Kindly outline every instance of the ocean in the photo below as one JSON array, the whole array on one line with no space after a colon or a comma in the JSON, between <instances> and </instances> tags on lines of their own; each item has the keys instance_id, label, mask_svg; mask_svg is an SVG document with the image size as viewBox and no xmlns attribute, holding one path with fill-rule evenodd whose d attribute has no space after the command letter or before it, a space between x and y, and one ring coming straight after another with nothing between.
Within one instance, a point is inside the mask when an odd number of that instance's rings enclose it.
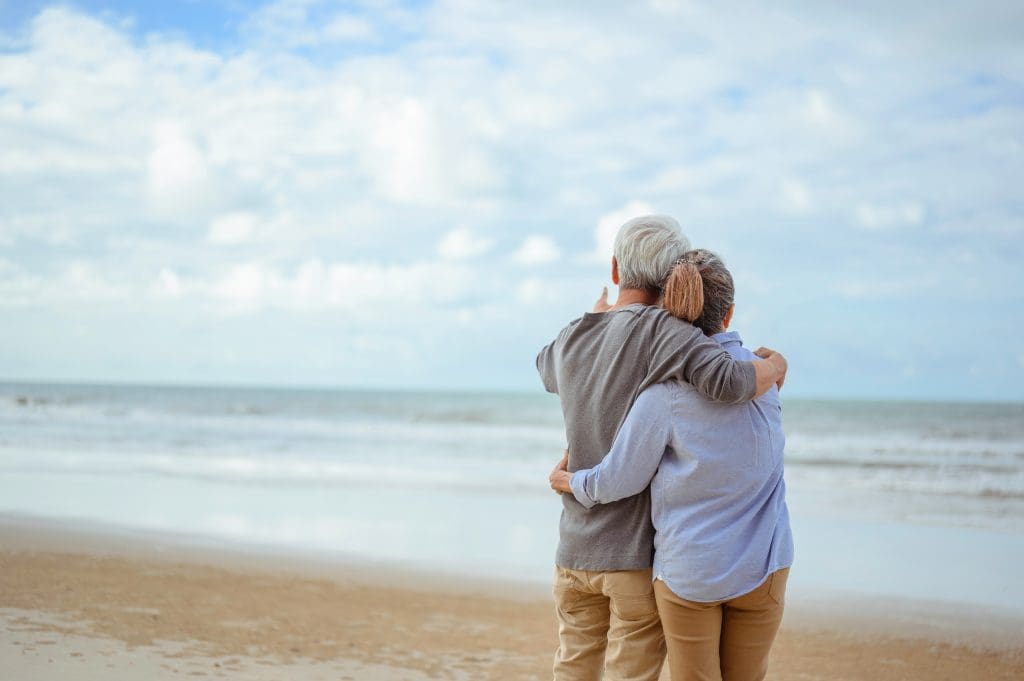
<instances>
[{"instance_id":1,"label":"ocean","mask_svg":"<svg viewBox=\"0 0 1024 681\"><path fill-rule=\"evenodd\" d=\"M547 487L547 476L565 445L558 399L546 394L429 393L293 389L18 384L0 384L0 513L172 534L204 542L245 544L274 550L301 551L441 571L533 581L550 579L561 503ZM798 554L790 582L797 593L829 591L935 600L1024 613L1020 576L1024 559L1024 405L887 402L788 399L784 396L787 490Z\"/></svg>"}]
</instances>

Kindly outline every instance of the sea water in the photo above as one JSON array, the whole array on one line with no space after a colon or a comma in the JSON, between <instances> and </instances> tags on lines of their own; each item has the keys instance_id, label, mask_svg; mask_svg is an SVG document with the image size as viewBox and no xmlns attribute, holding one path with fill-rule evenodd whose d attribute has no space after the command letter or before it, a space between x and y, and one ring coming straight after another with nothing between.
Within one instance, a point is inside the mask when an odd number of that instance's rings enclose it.
<instances>
[{"instance_id":1,"label":"sea water","mask_svg":"<svg viewBox=\"0 0 1024 681\"><path fill-rule=\"evenodd\" d=\"M0 384L0 512L172 533L206 541L229 541L281 550L311 551L465 574L545 581L552 570L561 502L547 487L547 476L566 444L557 397L544 394L474 394L242 388ZM787 490L798 556L790 579L794 591L820 589L948 601L1024 613L1021 577L1024 561L1024 405L801 400L784 398Z\"/></svg>"}]
</instances>

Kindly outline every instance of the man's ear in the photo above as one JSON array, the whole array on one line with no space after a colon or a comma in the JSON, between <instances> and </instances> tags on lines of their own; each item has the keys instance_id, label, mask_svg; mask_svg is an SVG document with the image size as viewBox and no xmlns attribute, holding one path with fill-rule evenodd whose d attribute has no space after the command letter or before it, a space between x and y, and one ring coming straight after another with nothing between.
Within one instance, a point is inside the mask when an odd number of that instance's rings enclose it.
<instances>
[{"instance_id":1,"label":"man's ear","mask_svg":"<svg viewBox=\"0 0 1024 681\"><path fill-rule=\"evenodd\" d=\"M619 277L618 264L616 259L613 255L611 263L611 279L613 284L617 286L619 283Z\"/></svg>"},{"instance_id":2,"label":"man's ear","mask_svg":"<svg viewBox=\"0 0 1024 681\"><path fill-rule=\"evenodd\" d=\"M724 318L722 325L723 329L727 330L731 322L735 308L735 304L731 304Z\"/></svg>"}]
</instances>

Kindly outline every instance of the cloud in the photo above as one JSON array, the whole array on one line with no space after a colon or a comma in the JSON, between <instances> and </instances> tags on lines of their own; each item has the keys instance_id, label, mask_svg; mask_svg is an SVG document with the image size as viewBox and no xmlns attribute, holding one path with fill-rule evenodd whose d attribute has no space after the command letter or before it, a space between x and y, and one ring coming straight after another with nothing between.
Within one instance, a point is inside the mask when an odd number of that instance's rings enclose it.
<instances>
[{"instance_id":1,"label":"cloud","mask_svg":"<svg viewBox=\"0 0 1024 681\"><path fill-rule=\"evenodd\" d=\"M856 5L733 6L703 2L487 4L465 2L336 4L309 0L277 0L197 32L59 4L2 31L0 61L0 300L23 344L0 347L0 375L36 365L32 348L57 335L71 315L94 328L139 328L140 313L200 356L220 332L267 339L301 319L315 330L343 318L352 337L403 339L400 322L416 317L431 361L416 357L424 382L465 358L474 342L514 368L527 348L590 304L604 280L616 231L627 219L657 210L677 217L690 239L721 251L742 281L768 282L742 289L751 331L783 336L798 325L787 312L817 305L820 329L791 336L792 352L810 354L829 332L856 336L866 324L901 325L878 311L890 298L913 304L922 325L940 326L949 314L929 307L941 268L986 273L954 288L986 328L1024 313L1011 292L1022 288L1021 205L1014 178L1024 173L1021 132L1019 8L997 2L932 4L927 17L898 3L866 9ZM288 342L254 341L250 371L286 360ZM329 349L314 354L318 367L343 366ZM948 333L929 352L959 352ZM522 268L555 263L541 280ZM414 372L395 364L396 382ZM480 336L446 336L454 327Z\"/></svg>"},{"instance_id":2,"label":"cloud","mask_svg":"<svg viewBox=\"0 0 1024 681\"><path fill-rule=\"evenodd\" d=\"M172 269L164 267L160 270L153 288L153 292L156 297L164 297L173 299L178 298L183 294L183 287L180 276Z\"/></svg>"},{"instance_id":3,"label":"cloud","mask_svg":"<svg viewBox=\"0 0 1024 681\"><path fill-rule=\"evenodd\" d=\"M530 305L544 301L545 296L550 290L540 279L534 278L527 278L520 283L516 290L516 298L519 302Z\"/></svg>"},{"instance_id":4,"label":"cloud","mask_svg":"<svg viewBox=\"0 0 1024 681\"><path fill-rule=\"evenodd\" d=\"M902 226L914 226L919 225L923 222L925 215L925 210L922 204L912 201L906 201L894 204L875 204L864 202L858 204L855 211L856 223L860 226L868 230L884 229Z\"/></svg>"},{"instance_id":5,"label":"cloud","mask_svg":"<svg viewBox=\"0 0 1024 681\"><path fill-rule=\"evenodd\" d=\"M547 264L557 261L561 255L560 251L554 241L550 237L542 235L530 235L525 239L520 247L512 256L513 261L523 266L533 266Z\"/></svg>"},{"instance_id":6,"label":"cloud","mask_svg":"<svg viewBox=\"0 0 1024 681\"><path fill-rule=\"evenodd\" d=\"M614 241L620 227L631 218L654 213L653 209L648 203L638 200L631 200L621 208L604 214L598 218L594 233L595 246L589 257L593 260L609 263L614 251Z\"/></svg>"},{"instance_id":7,"label":"cloud","mask_svg":"<svg viewBox=\"0 0 1024 681\"><path fill-rule=\"evenodd\" d=\"M249 212L235 212L219 216L210 223L207 239L211 243L223 245L241 244L247 242L252 236L255 230L258 219L256 214Z\"/></svg>"},{"instance_id":8,"label":"cloud","mask_svg":"<svg viewBox=\"0 0 1024 681\"><path fill-rule=\"evenodd\" d=\"M31 305L36 292L42 284L40 278L29 273L13 262L0 258L0 306L10 307Z\"/></svg>"},{"instance_id":9,"label":"cloud","mask_svg":"<svg viewBox=\"0 0 1024 681\"><path fill-rule=\"evenodd\" d=\"M782 182L781 187L781 204L784 211L791 214L798 215L806 215L813 211L813 202L810 191L806 184L798 180L790 179Z\"/></svg>"},{"instance_id":10,"label":"cloud","mask_svg":"<svg viewBox=\"0 0 1024 681\"><path fill-rule=\"evenodd\" d=\"M86 260L75 259L63 264L45 277L35 275L12 263L0 261L0 306L17 307L59 308L64 309L69 305L117 305L130 300L137 294L132 285Z\"/></svg>"},{"instance_id":11,"label":"cloud","mask_svg":"<svg viewBox=\"0 0 1024 681\"><path fill-rule=\"evenodd\" d=\"M268 294L290 288L287 283L277 273L269 271L260 263L243 263L230 268L226 274L213 284L210 289L214 297L224 302L229 309L241 312L254 311L266 304Z\"/></svg>"},{"instance_id":12,"label":"cloud","mask_svg":"<svg viewBox=\"0 0 1024 681\"><path fill-rule=\"evenodd\" d=\"M194 207L205 199L208 189L209 175L203 152L192 137L178 123L171 121L161 121L155 126L153 147L147 161L148 176L147 183L150 198L155 208L160 212L174 214Z\"/></svg>"},{"instance_id":13,"label":"cloud","mask_svg":"<svg viewBox=\"0 0 1024 681\"><path fill-rule=\"evenodd\" d=\"M836 138L849 138L857 132L857 126L850 116L840 111L827 91L817 89L812 89L806 93L806 102L803 113L808 124Z\"/></svg>"},{"instance_id":14,"label":"cloud","mask_svg":"<svg viewBox=\"0 0 1024 681\"><path fill-rule=\"evenodd\" d=\"M422 102L413 98L408 98L378 112L371 139L374 149L368 158L379 188L384 196L399 202L425 202L435 199L446 190L442 183L445 172L439 147L439 132L431 114Z\"/></svg>"},{"instance_id":15,"label":"cloud","mask_svg":"<svg viewBox=\"0 0 1024 681\"><path fill-rule=\"evenodd\" d=\"M370 23L360 18L349 15L337 15L324 28L323 37L328 41L359 42L370 40L376 37L376 32Z\"/></svg>"},{"instance_id":16,"label":"cloud","mask_svg":"<svg viewBox=\"0 0 1024 681\"><path fill-rule=\"evenodd\" d=\"M462 300L471 289L474 273L466 268L437 262L418 262L401 265L352 262L327 262L314 258L302 262L291 271L258 262L246 262L235 265L213 281L198 283L199 288L205 287L230 313L252 313L267 308L313 311L322 310L346 310L370 318L398 314L410 314L426 305L445 305Z\"/></svg>"},{"instance_id":17,"label":"cloud","mask_svg":"<svg viewBox=\"0 0 1024 681\"><path fill-rule=\"evenodd\" d=\"M478 235L468 228L457 228L446 233L438 245L437 252L443 258L453 260L463 260L480 256L488 252L493 246L493 240Z\"/></svg>"},{"instance_id":18,"label":"cloud","mask_svg":"<svg viewBox=\"0 0 1024 681\"><path fill-rule=\"evenodd\" d=\"M843 298L851 300L907 299L919 296L924 293L936 293L940 290L942 282L936 275L895 275L887 273L877 273L873 276L867 275L842 278L834 284L834 291Z\"/></svg>"},{"instance_id":19,"label":"cloud","mask_svg":"<svg viewBox=\"0 0 1024 681\"><path fill-rule=\"evenodd\" d=\"M397 23L407 15L397 4L380 3L370 11L351 2L343 11L338 11L337 4L313 0L274 0L255 10L243 21L243 32L252 42L267 48L271 46L288 49L330 48L339 43L350 45L376 41L380 38L378 25L387 31L401 28Z\"/></svg>"}]
</instances>

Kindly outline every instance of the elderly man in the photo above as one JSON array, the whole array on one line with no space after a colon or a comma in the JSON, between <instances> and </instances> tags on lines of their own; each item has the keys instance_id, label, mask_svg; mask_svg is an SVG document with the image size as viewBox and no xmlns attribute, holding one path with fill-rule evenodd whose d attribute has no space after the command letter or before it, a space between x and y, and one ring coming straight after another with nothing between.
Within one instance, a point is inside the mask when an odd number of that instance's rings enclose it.
<instances>
[{"instance_id":1,"label":"elderly man","mask_svg":"<svg viewBox=\"0 0 1024 681\"><path fill-rule=\"evenodd\" d=\"M746 402L784 380L787 364L781 354L762 348L757 361L738 361L695 327L656 307L667 274L689 245L677 222L669 216L652 215L635 218L624 224L617 234L611 266L611 281L620 287L616 304L609 307L600 300L595 311L571 322L537 356L537 367L546 390L560 395L569 449L568 471L596 467L611 447L616 434L638 394L652 384L670 380L686 381L712 400L731 403ZM554 588L560 643L554 664L555 681L594 681L603 677L611 681L657 681L663 663L665 646L652 586L653 533L649 492L587 510L571 495L564 495Z\"/></svg>"}]
</instances>

